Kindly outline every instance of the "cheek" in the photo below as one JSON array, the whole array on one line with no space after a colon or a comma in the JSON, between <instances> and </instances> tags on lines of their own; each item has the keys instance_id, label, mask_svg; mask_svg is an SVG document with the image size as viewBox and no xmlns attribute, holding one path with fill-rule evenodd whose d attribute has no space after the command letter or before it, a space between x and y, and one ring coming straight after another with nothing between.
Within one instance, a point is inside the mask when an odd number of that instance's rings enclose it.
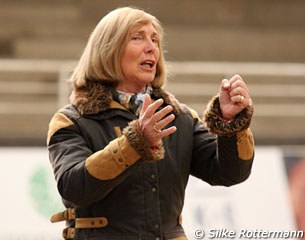
<instances>
[{"instance_id":1,"label":"cheek","mask_svg":"<svg viewBox=\"0 0 305 240\"><path fill-rule=\"evenodd\" d=\"M141 54L142 50L143 47L138 45L132 44L130 43L126 48L125 53L127 58L131 59L130 60L138 58Z\"/></svg>"},{"instance_id":2,"label":"cheek","mask_svg":"<svg viewBox=\"0 0 305 240\"><path fill-rule=\"evenodd\" d=\"M124 64L130 68L133 67L133 68L137 67L138 64L140 60L138 59L140 59L139 54L138 54L135 52L130 52L126 57L124 60Z\"/></svg>"},{"instance_id":3,"label":"cheek","mask_svg":"<svg viewBox=\"0 0 305 240\"><path fill-rule=\"evenodd\" d=\"M123 54L122 61L124 61L126 65L126 61L127 62L133 61L136 57L137 53L137 50L135 46L134 46L130 43L128 43L125 49Z\"/></svg>"},{"instance_id":4,"label":"cheek","mask_svg":"<svg viewBox=\"0 0 305 240\"><path fill-rule=\"evenodd\" d=\"M160 51L158 47L155 51L154 56L155 54L155 59L158 60L159 60L160 55Z\"/></svg>"},{"instance_id":5,"label":"cheek","mask_svg":"<svg viewBox=\"0 0 305 240\"><path fill-rule=\"evenodd\" d=\"M134 53L135 52L129 51L127 52L125 52L121 60L121 65L122 71L126 73L127 72L132 68L136 66L137 62L137 59Z\"/></svg>"}]
</instances>

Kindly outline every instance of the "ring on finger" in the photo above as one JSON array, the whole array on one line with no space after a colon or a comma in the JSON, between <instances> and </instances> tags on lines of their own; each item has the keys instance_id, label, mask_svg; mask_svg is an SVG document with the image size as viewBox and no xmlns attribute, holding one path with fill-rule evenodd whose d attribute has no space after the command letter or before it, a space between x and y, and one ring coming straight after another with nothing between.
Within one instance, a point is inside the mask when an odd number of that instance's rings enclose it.
<instances>
[{"instance_id":1,"label":"ring on finger","mask_svg":"<svg viewBox=\"0 0 305 240\"><path fill-rule=\"evenodd\" d=\"M153 125L153 129L156 133L160 133L161 131L161 129L158 129L156 126L156 124Z\"/></svg>"},{"instance_id":2,"label":"ring on finger","mask_svg":"<svg viewBox=\"0 0 305 240\"><path fill-rule=\"evenodd\" d=\"M240 102L242 103L244 101L245 97L242 95L240 95Z\"/></svg>"}]
</instances>

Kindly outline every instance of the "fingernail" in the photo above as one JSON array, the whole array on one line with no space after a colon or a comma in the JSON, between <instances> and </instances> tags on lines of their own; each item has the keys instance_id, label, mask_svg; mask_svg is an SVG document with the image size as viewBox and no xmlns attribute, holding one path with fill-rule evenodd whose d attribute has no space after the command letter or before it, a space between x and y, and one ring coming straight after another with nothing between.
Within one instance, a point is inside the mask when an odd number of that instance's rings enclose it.
<instances>
[{"instance_id":1,"label":"fingernail","mask_svg":"<svg viewBox=\"0 0 305 240\"><path fill-rule=\"evenodd\" d=\"M223 86L226 88L230 86L231 85L227 82L225 82Z\"/></svg>"}]
</instances>

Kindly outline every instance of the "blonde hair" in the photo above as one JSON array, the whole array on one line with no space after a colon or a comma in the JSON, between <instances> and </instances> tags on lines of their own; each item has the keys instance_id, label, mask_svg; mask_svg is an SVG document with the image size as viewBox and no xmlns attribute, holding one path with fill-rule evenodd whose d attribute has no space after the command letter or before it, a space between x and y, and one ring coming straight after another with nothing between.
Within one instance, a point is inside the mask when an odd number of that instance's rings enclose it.
<instances>
[{"instance_id":1,"label":"blonde hair","mask_svg":"<svg viewBox=\"0 0 305 240\"><path fill-rule=\"evenodd\" d=\"M164 85L167 77L165 61L163 53L162 38L163 40L163 29L161 23L153 16L147 13L142 10L129 7L123 7L112 11L102 18L93 31L90 37L79 61L70 78L74 89L77 89L86 86L86 81L94 80L106 83L117 83L124 80L120 62L129 34L133 30L149 23L152 23L156 30L159 36L159 43L160 55L157 64L157 69L155 78L152 83L153 86L158 88Z\"/></svg>"}]
</instances>

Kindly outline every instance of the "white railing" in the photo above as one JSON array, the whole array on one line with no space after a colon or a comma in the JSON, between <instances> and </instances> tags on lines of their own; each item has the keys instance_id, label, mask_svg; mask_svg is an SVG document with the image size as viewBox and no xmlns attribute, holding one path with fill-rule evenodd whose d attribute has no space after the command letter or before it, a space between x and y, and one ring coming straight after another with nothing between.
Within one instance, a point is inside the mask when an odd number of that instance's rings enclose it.
<instances>
[{"instance_id":1,"label":"white railing","mask_svg":"<svg viewBox=\"0 0 305 240\"><path fill-rule=\"evenodd\" d=\"M216 74L231 75L237 73L249 75L254 75L277 76L298 76L305 77L305 63L280 63L248 62L193 62L189 61L187 62L169 62L169 66L172 71L177 74L190 74L188 75L197 74Z\"/></svg>"},{"instance_id":2,"label":"white railing","mask_svg":"<svg viewBox=\"0 0 305 240\"><path fill-rule=\"evenodd\" d=\"M254 96L261 97L265 96L284 97L297 97L305 99L305 64L301 63L277 63L237 62L168 62L169 72L176 76L182 74L188 76L197 75L214 75L227 77L237 73L248 76L262 76L267 77L274 76L287 77L288 82L290 77L299 77L304 78L303 83L291 85L287 85L270 83L264 84L261 88L259 84L251 83L251 92ZM75 65L77 61L65 60L52 60L0 59L0 72L16 72L25 73L29 72L48 73L53 73L58 74L58 107L62 106L67 103L68 96L70 91L69 85L66 81L69 74ZM186 81L184 82L179 82L179 87L173 88L175 94L187 94L197 96L208 94L217 87L214 83L208 82L195 82L191 83ZM283 115L284 113L278 110L282 106L274 106L268 103L264 104L260 104L256 114L260 115L277 114ZM292 115L298 115L305 116L305 101L302 103L295 104ZM176 84L175 81L169 81L172 86ZM283 104L283 107L287 107L287 104ZM204 87L199 87L204 85Z\"/></svg>"},{"instance_id":3,"label":"white railing","mask_svg":"<svg viewBox=\"0 0 305 240\"><path fill-rule=\"evenodd\" d=\"M255 118L252 126L258 138L262 139L266 137L281 142L291 139L295 142L304 142L305 130L304 124L305 120L305 64L299 63L262 63L220 62L168 62L169 71L175 77L168 82L167 87L177 96L185 99L184 103L201 113L206 105L205 101L215 94L218 90L221 77L228 77L236 73L240 74L250 80L248 84L253 98L258 100L255 104ZM0 59L0 81L1 85L0 94L8 96L20 96L16 99L12 97L0 102L0 121L6 121L14 116L31 116L38 121L37 116L41 117L44 125L47 126L50 117L57 109L68 103L68 97L71 91L67 79L77 61L63 60L26 60ZM31 73L36 74L34 79L43 84L35 89L23 81L23 72L31 80ZM28 102L32 94L40 94L42 101L36 100ZM13 84L14 78L10 77L6 80L7 72L19 79ZM49 80L55 82L50 89ZM15 129L16 137L20 130ZM37 127L29 124L30 129ZM16 89L8 90L13 85ZM48 96L45 100L43 96ZM27 101L22 99L27 97ZM282 131L286 131L283 136ZM43 81L40 82L40 76Z\"/></svg>"}]
</instances>

